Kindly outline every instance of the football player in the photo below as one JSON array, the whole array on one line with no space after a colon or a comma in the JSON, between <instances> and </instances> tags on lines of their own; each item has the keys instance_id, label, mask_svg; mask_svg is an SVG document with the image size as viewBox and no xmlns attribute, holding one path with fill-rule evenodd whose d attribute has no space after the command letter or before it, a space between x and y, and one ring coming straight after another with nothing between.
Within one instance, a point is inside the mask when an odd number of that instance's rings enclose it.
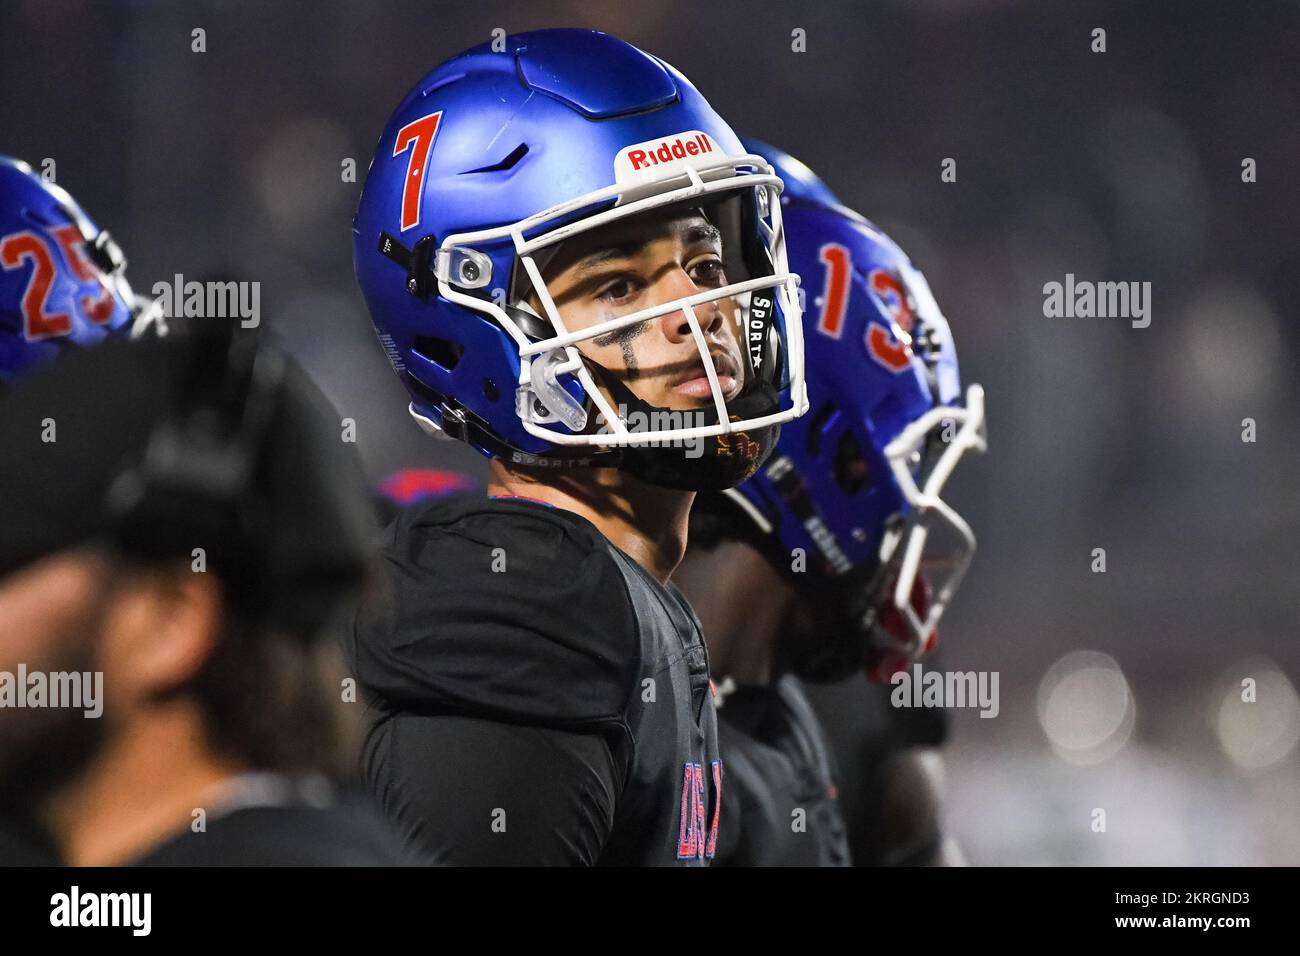
<instances>
[{"instance_id":1,"label":"football player","mask_svg":"<svg viewBox=\"0 0 1300 956\"><path fill-rule=\"evenodd\" d=\"M935 862L943 856L930 774L910 749L911 740L881 700L874 737L887 743L850 768L858 813L848 828L840 807L832 750L799 679L835 682L863 669L880 682L934 646L937 625L975 546L969 526L940 497L945 482L964 452L984 450L983 396L975 385L962 398L951 332L924 279L896 244L861 216L844 207L806 166L765 144L747 140L748 151L765 155L787 184L782 199L791 265L803 278L813 307L805 313L807 361L819 371L809 390L810 413L785 427L771 460L741 487L698 497L692 514L689 550L676 579L703 621L718 691L719 737L726 776L718 862L753 865L840 865L885 862ZM950 531L952 549L938 539Z\"/></svg>"},{"instance_id":2,"label":"football player","mask_svg":"<svg viewBox=\"0 0 1300 956\"><path fill-rule=\"evenodd\" d=\"M689 508L697 490L730 488L752 474L771 452L778 427L805 410L796 281L786 270L778 179L760 158L751 156L690 82L671 66L614 37L592 31L550 30L511 36L503 53L483 45L446 62L422 79L396 109L379 141L354 222L355 267L380 340L410 396L410 412L425 430L467 442L491 458L488 495L435 501L403 511L386 532L383 552L392 599L358 618L353 651L357 675L374 708L363 768L384 807L412 843L448 863L704 865L715 855L722 779L706 652L695 615L668 579L685 549Z\"/></svg>"},{"instance_id":3,"label":"football player","mask_svg":"<svg viewBox=\"0 0 1300 956\"><path fill-rule=\"evenodd\" d=\"M238 330L212 324L204 332L105 344L25 374L0 402L0 443L9 461L0 472L0 731L0 817L40 821L58 858L73 865L388 864L407 861L397 838L373 809L342 796L329 780L346 777L355 760L338 696L343 667L329 627L360 587L374 526L358 463L338 439L337 419L297 365ZM39 862L31 852L9 852L3 862Z\"/></svg>"}]
</instances>

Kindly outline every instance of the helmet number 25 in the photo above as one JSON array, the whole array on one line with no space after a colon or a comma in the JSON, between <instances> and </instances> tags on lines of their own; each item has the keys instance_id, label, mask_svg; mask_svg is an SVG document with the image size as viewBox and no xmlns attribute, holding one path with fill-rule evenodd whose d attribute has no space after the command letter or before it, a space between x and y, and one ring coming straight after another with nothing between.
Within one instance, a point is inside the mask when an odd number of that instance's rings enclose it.
<instances>
[{"instance_id":1,"label":"helmet number 25","mask_svg":"<svg viewBox=\"0 0 1300 956\"><path fill-rule=\"evenodd\" d=\"M27 230L5 236L0 242L0 266L9 271L29 262L34 266L21 301L21 308L24 318L24 334L27 341L33 342L69 334L72 329L71 316L66 312L48 312L47 305L56 275L53 253L46 238L35 231ZM69 225L52 230L77 281L84 283L95 281L98 277L83 255L84 240L76 226ZM96 324L103 324L112 318L114 303L112 293L104 288L97 297L82 295L80 304L86 318Z\"/></svg>"}]
</instances>

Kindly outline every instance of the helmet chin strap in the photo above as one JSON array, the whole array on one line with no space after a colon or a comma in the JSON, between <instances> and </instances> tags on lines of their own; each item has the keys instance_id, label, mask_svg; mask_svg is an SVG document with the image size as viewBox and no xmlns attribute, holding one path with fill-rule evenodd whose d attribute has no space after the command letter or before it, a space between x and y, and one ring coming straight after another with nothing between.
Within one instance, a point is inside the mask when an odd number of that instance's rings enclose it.
<instances>
[{"instance_id":1,"label":"helmet chin strap","mask_svg":"<svg viewBox=\"0 0 1300 956\"><path fill-rule=\"evenodd\" d=\"M721 435L662 443L625 446L617 467L651 484L689 491L720 491L737 486L752 476L771 454L779 436L780 425L774 424ZM627 418L640 414L646 422L671 420L684 410L655 406L637 396L617 375L598 363L586 360L593 375L610 393L616 403L626 409ZM769 415L779 407L779 394L771 384L754 380L739 396L728 404L728 411L741 419ZM719 424L716 410L711 407L692 411L704 426Z\"/></svg>"},{"instance_id":2,"label":"helmet chin strap","mask_svg":"<svg viewBox=\"0 0 1300 956\"><path fill-rule=\"evenodd\" d=\"M752 476L774 451L781 426L769 425L717 436L688 438L675 441L613 447L572 460L572 467L615 467L653 485L689 491L720 491L735 487ZM637 416L644 422L671 421L682 416L686 410L655 406L636 395L615 372L584 355L581 360L629 420ZM727 404L728 413L739 419L764 417L780 410L780 397L776 388L763 377L753 376L753 372L741 395ZM507 308L511 317L526 334L541 339L553 334L552 325L525 300L519 299ZM715 406L690 411L701 426L720 424ZM589 429L597 429L599 416L590 414L594 403L587 399Z\"/></svg>"},{"instance_id":3,"label":"helmet chin strap","mask_svg":"<svg viewBox=\"0 0 1300 956\"><path fill-rule=\"evenodd\" d=\"M506 311L524 333L530 337L541 340L548 338L555 334L551 323L537 312L526 300L521 299L505 307Z\"/></svg>"}]
</instances>

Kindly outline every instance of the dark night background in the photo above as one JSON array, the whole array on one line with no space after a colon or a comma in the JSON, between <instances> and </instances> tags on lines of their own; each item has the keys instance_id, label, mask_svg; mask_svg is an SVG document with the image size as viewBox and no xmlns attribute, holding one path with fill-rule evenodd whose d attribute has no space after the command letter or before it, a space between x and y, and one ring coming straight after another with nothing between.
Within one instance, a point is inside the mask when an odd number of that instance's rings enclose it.
<instances>
[{"instance_id":1,"label":"dark night background","mask_svg":"<svg viewBox=\"0 0 1300 956\"><path fill-rule=\"evenodd\" d=\"M949 495L980 535L980 552L942 632L945 668L999 671L1002 713L991 721L958 711L947 753L947 821L974 863L1300 863L1300 544L1299 296L1300 8L1288 2L1078 3L951 0L905 3L578 2L89 2L5 0L0 4L0 153L57 162L57 177L126 248L135 287L218 272L262 283L262 310L358 429L359 445L374 476L411 463L482 470L474 452L425 438L405 414L405 396L379 350L352 275L349 225L361 184L341 182L341 162L355 158L360 180L388 113L414 81L437 62L502 30L581 25L616 33L682 69L737 130L787 147L902 244L926 274L954 329L965 377L988 390L990 453L959 468ZM1042 286L1071 272L1081 279L1152 282L1152 325L1136 330L1124 319L1044 318ZM824 696L852 746L851 715L865 691L855 683ZM1244 676L1258 680L1259 702L1242 705L1237 690ZM1106 28L1107 53L1090 52L1092 28ZM940 181L943 158L957 159L957 183ZM1258 182L1242 183L1242 158L1257 160ZM206 29L207 53L190 52L193 28ZM1107 833L1089 829L1095 807L1107 809ZM1089 570L1096 547L1106 548L1107 574ZM1245 417L1257 421L1258 442L1240 440ZM791 52L793 29L806 30L807 53Z\"/></svg>"}]
</instances>

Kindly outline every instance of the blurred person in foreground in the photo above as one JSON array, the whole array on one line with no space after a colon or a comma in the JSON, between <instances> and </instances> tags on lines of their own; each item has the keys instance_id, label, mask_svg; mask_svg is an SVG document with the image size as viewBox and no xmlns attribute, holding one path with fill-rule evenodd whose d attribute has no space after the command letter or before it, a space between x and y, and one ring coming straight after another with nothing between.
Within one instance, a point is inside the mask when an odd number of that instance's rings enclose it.
<instances>
[{"instance_id":1,"label":"blurred person in foreground","mask_svg":"<svg viewBox=\"0 0 1300 956\"><path fill-rule=\"evenodd\" d=\"M109 232L100 229L68 191L37 173L27 163L9 156L0 156L0 399L21 376L62 356L116 338L127 338L137 318L149 309L132 291L126 277L126 258ZM51 857L50 847L35 824L0 815L0 860L41 862ZM6 455L2 467L13 467L13 458Z\"/></svg>"},{"instance_id":2,"label":"blurred person in foreground","mask_svg":"<svg viewBox=\"0 0 1300 956\"><path fill-rule=\"evenodd\" d=\"M15 852L9 862L58 862L79 865L374 865L406 861L378 814L336 788L356 758L340 690L343 674L331 627L362 587L371 519L363 481L324 399L295 364L245 331L223 325L182 335L100 345L23 376L0 401L0 528L0 818L29 823L43 838L44 856Z\"/></svg>"}]
</instances>

